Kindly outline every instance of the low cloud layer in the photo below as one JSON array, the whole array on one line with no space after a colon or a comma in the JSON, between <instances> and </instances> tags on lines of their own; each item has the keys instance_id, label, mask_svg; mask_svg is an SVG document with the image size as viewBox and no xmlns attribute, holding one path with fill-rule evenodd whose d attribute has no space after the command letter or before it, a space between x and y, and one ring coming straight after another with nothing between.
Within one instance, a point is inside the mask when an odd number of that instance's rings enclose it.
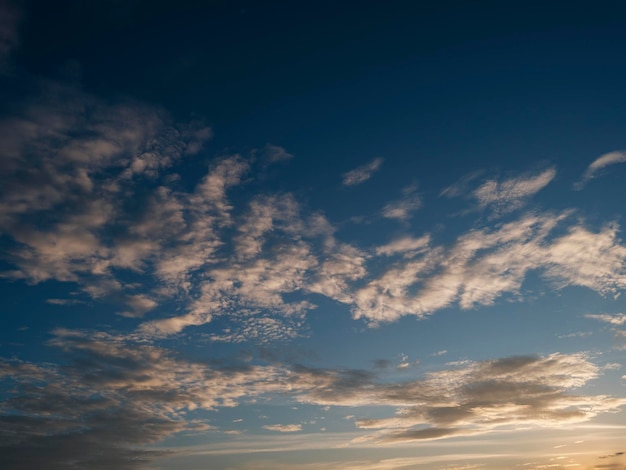
<instances>
[{"instance_id":1,"label":"low cloud layer","mask_svg":"<svg viewBox=\"0 0 626 470\"><path fill-rule=\"evenodd\" d=\"M0 381L12 384L11 396L2 403L0 410L0 467L14 469L40 468L64 470L84 468L103 469L117 468L130 470L144 467L150 461L165 454L159 451L143 449L148 445L180 432L206 432L212 428L208 422L190 418L188 413L199 409L210 410L222 407L231 407L259 395L287 389L287 377L283 371L271 366L260 367L242 366L217 369L202 363L183 360L163 348L103 333L87 333L57 329L50 345L63 351L68 362L63 366L39 365L14 360L0 362Z\"/></svg>"},{"instance_id":2,"label":"low cloud layer","mask_svg":"<svg viewBox=\"0 0 626 470\"><path fill-rule=\"evenodd\" d=\"M524 427L558 427L587 421L600 414L617 412L626 400L604 395L575 394L576 390L596 379L602 371L584 354L554 354L547 356L521 356L477 362L424 374L421 378L402 382L381 380L374 371L317 369L302 366L237 364L219 366L185 359L161 347L157 347L133 337L121 337L103 333L57 330L48 345L64 353L64 365L36 364L16 360L0 361L0 380L12 387L0 410L0 462L3 468L19 469L38 468L62 469L101 468L140 469L165 453L144 447L159 442L175 434L217 431L212 423L196 411L235 407L273 397L280 397L287 402L353 408L356 415L356 425L363 433L357 442L383 443L434 439ZM257 432L296 433L302 430L302 423L263 424ZM389 408L389 417L359 418L361 412L371 406Z\"/></svg>"},{"instance_id":3,"label":"low cloud layer","mask_svg":"<svg viewBox=\"0 0 626 470\"><path fill-rule=\"evenodd\" d=\"M523 356L471 363L458 368L429 373L422 379L400 383L377 383L369 373L353 371L301 371L300 380L307 380L309 389L301 399L309 403L344 406L388 406L396 408L396 414L388 418L357 419L356 424L359 428L376 431L367 438L377 442L393 442L438 439L446 437L490 432L496 429L515 429L521 426L557 427L587 421L599 414L616 412L626 404L626 400L603 395L577 395L571 392L598 377L600 370L583 354L554 354L546 357Z\"/></svg>"}]
</instances>

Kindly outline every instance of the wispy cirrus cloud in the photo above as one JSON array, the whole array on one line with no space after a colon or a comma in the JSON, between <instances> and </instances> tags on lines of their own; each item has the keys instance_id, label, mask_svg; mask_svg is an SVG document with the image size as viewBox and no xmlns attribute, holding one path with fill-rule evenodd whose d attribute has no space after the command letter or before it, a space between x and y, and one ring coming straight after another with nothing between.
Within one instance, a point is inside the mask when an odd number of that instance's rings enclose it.
<instances>
[{"instance_id":1,"label":"wispy cirrus cloud","mask_svg":"<svg viewBox=\"0 0 626 470\"><path fill-rule=\"evenodd\" d=\"M400 200L393 201L385 205L382 211L383 217L393 219L402 220L402 221L410 219L415 211L419 209L422 205L422 200L420 196L417 192L417 185L411 185L403 189L403 196Z\"/></svg>"},{"instance_id":2,"label":"wispy cirrus cloud","mask_svg":"<svg viewBox=\"0 0 626 470\"><path fill-rule=\"evenodd\" d=\"M490 211L491 217L498 217L515 211L525 206L530 198L549 184L556 176L556 168L549 168L539 172L522 174L522 175L506 179L500 181L494 178L486 180L474 189L470 188L484 172L474 172L462 178L457 182L441 191L440 195L448 197L470 197L476 201L478 209Z\"/></svg>"},{"instance_id":3,"label":"wispy cirrus cloud","mask_svg":"<svg viewBox=\"0 0 626 470\"><path fill-rule=\"evenodd\" d=\"M617 344L615 348L622 349L626 349L626 330L619 328L626 324L626 315L622 313L616 313L614 314L586 314L585 317L590 319L597 320L610 325L610 328L614 335Z\"/></svg>"},{"instance_id":4,"label":"wispy cirrus cloud","mask_svg":"<svg viewBox=\"0 0 626 470\"><path fill-rule=\"evenodd\" d=\"M494 180L488 180L472 192L472 196L477 200L478 204L481 209L488 209L495 216L497 216L508 213L523 207L528 199L546 186L554 179L557 171L553 168L548 169L536 174L525 175L500 181Z\"/></svg>"},{"instance_id":5,"label":"wispy cirrus cloud","mask_svg":"<svg viewBox=\"0 0 626 470\"><path fill-rule=\"evenodd\" d=\"M266 144L263 150L264 157L271 163L289 160L294 158L293 154L289 153L284 147L276 145L270 144Z\"/></svg>"},{"instance_id":6,"label":"wispy cirrus cloud","mask_svg":"<svg viewBox=\"0 0 626 470\"><path fill-rule=\"evenodd\" d=\"M620 313L613 314L586 314L584 317L597 320L616 326L620 326L626 324L626 314Z\"/></svg>"},{"instance_id":7,"label":"wispy cirrus cloud","mask_svg":"<svg viewBox=\"0 0 626 470\"><path fill-rule=\"evenodd\" d=\"M376 158L368 163L358 167L343 174L342 184L345 186L352 186L363 183L372 177L375 172L379 170L383 162L383 158Z\"/></svg>"},{"instance_id":8,"label":"wispy cirrus cloud","mask_svg":"<svg viewBox=\"0 0 626 470\"><path fill-rule=\"evenodd\" d=\"M287 433L298 432L302 430L302 426L299 424L285 424L287 425L279 424L272 425L264 425L263 428L270 431L278 432L283 433Z\"/></svg>"},{"instance_id":9,"label":"wispy cirrus cloud","mask_svg":"<svg viewBox=\"0 0 626 470\"><path fill-rule=\"evenodd\" d=\"M581 178L581 180L574 184L574 188L580 190L592 179L598 176L599 173L606 167L621 163L626 162L626 152L620 151L614 151L602 155L593 161L588 167Z\"/></svg>"}]
</instances>

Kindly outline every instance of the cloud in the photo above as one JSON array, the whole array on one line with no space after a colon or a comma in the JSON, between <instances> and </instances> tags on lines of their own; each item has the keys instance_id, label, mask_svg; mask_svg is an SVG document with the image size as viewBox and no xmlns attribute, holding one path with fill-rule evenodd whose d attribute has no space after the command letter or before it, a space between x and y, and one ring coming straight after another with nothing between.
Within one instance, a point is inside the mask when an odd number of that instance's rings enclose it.
<instances>
[{"instance_id":1,"label":"cloud","mask_svg":"<svg viewBox=\"0 0 626 470\"><path fill-rule=\"evenodd\" d=\"M449 197L470 197L477 201L478 209L489 211L492 219L515 211L525 206L531 197L549 184L556 175L556 168L549 168L539 172L528 173L501 181L494 179L488 179L474 189L470 189L472 185L484 172L480 171L468 174L452 185L441 191L440 196Z\"/></svg>"},{"instance_id":2,"label":"cloud","mask_svg":"<svg viewBox=\"0 0 626 470\"><path fill-rule=\"evenodd\" d=\"M493 179L487 181L472 192L472 196L477 200L480 209L488 209L495 217L512 212L524 206L528 199L546 186L554 179L556 172L555 168L550 168L539 173L524 175L499 182Z\"/></svg>"},{"instance_id":3,"label":"cloud","mask_svg":"<svg viewBox=\"0 0 626 470\"><path fill-rule=\"evenodd\" d=\"M364 318L373 323L393 321L404 315L427 316L438 310L456 304L464 310L483 305L491 305L500 297L507 294L519 297L522 283L530 271L536 271L558 288L575 285L589 288L605 295L615 294L626 287L625 271L626 249L618 238L616 225L608 225L596 233L578 225L570 226L569 231L557 238L550 235L569 218L569 212L556 215L527 215L516 221L499 225L492 229L477 229L461 235L451 247L437 246L430 242L415 256L398 261L367 282L354 293L353 315L357 318ZM386 253L389 249L386 245L380 253Z\"/></svg>"},{"instance_id":4,"label":"cloud","mask_svg":"<svg viewBox=\"0 0 626 470\"><path fill-rule=\"evenodd\" d=\"M166 349L152 345L136 335L120 336L104 333L57 329L49 344L65 354L63 366L39 365L17 360L0 361L0 381L9 382L7 398L0 409L0 428L12 430L0 435L0 463L7 468L67 468L67 461L76 462L76 467L136 469L162 454L146 447L180 432L210 431L215 428L204 419L195 418L194 410L214 410L225 407L234 407L279 395L295 402L321 406L368 407L372 406L395 409L395 413L387 417L355 419L356 425L368 434L360 438L380 444L411 440L426 440L488 432L513 426L555 427L587 421L600 414L617 412L626 400L603 395L577 395L572 392L597 378L602 371L584 354L554 354L547 356L521 356L475 362L424 374L421 378L401 382L379 381L376 374L362 370L313 369L308 367L237 364L219 366L185 359ZM261 427L273 432L292 433L302 431L302 424L269 424Z\"/></svg>"},{"instance_id":5,"label":"cloud","mask_svg":"<svg viewBox=\"0 0 626 470\"><path fill-rule=\"evenodd\" d=\"M585 318L595 319L615 326L620 326L626 324L626 315L621 313L617 313L615 314L586 314Z\"/></svg>"},{"instance_id":6,"label":"cloud","mask_svg":"<svg viewBox=\"0 0 626 470\"><path fill-rule=\"evenodd\" d=\"M203 142L210 137L210 131L199 123L174 123L162 110L135 102L104 102L73 87L57 83L44 83L41 96L34 98L14 117L0 121L0 133L6 143L0 155L3 165L0 174L4 183L0 192L0 229L11 236L16 244L10 251L10 260L18 269L4 273L5 277L22 278L34 283L51 279L102 285L111 281L111 269L126 269L139 272L144 268L146 260L155 254L160 247L156 233L141 232L141 227L128 228L129 220L137 219L139 208L127 203L131 195L141 201L145 196L134 181L138 179L145 184L158 184L160 172L186 155L197 153ZM163 198L168 195L166 190L156 190ZM45 213L46 224L34 223L42 218Z\"/></svg>"},{"instance_id":7,"label":"cloud","mask_svg":"<svg viewBox=\"0 0 626 470\"><path fill-rule=\"evenodd\" d=\"M235 406L248 398L286 389L285 372L271 366L262 367L240 366L217 369L206 364L181 359L170 351L128 338L102 333L90 333L58 329L49 344L64 352L66 359L64 366L43 366L17 361L0 361L0 379L12 384L9 395L0 408L0 465L4 468L18 469L37 468L57 469L80 468L107 469L111 468L130 469L144 468L148 462L167 453L145 447L177 433L211 430L209 423L188 416L193 410Z\"/></svg>"},{"instance_id":8,"label":"cloud","mask_svg":"<svg viewBox=\"0 0 626 470\"><path fill-rule=\"evenodd\" d=\"M286 151L286 149L280 146L269 144L267 144L264 149L264 156L268 162L272 163L289 160L293 158L292 154Z\"/></svg>"},{"instance_id":9,"label":"cloud","mask_svg":"<svg viewBox=\"0 0 626 470\"><path fill-rule=\"evenodd\" d=\"M480 171L475 171L464 176L457 181L453 184L445 188L440 192L439 197L446 197L450 198L464 196L471 192L469 188L473 181L480 177L485 171L479 170Z\"/></svg>"},{"instance_id":10,"label":"cloud","mask_svg":"<svg viewBox=\"0 0 626 470\"><path fill-rule=\"evenodd\" d=\"M618 328L626 324L626 315L621 313L617 313L615 314L588 314L584 317L607 323L612 327L610 328L614 335L617 344L616 349L626 349L626 330Z\"/></svg>"},{"instance_id":11,"label":"cloud","mask_svg":"<svg viewBox=\"0 0 626 470\"><path fill-rule=\"evenodd\" d=\"M593 161L588 167L582 177L581 180L574 185L575 189L582 189L588 181L598 176L601 170L608 166L626 162L626 153L622 151L614 151L602 155Z\"/></svg>"},{"instance_id":12,"label":"cloud","mask_svg":"<svg viewBox=\"0 0 626 470\"><path fill-rule=\"evenodd\" d=\"M374 173L379 170L383 162L383 158L375 158L370 162L364 165L358 167L354 169L343 174L343 178L342 183L345 186L353 186L364 182L371 178Z\"/></svg>"},{"instance_id":13,"label":"cloud","mask_svg":"<svg viewBox=\"0 0 626 470\"><path fill-rule=\"evenodd\" d=\"M626 400L603 395L585 396L573 394L572 390L582 387L599 375L600 369L591 362L585 354L555 354L547 356L520 356L470 363L457 368L428 373L421 379L399 383L377 383L373 375L359 371L300 370L297 380L307 383L298 399L306 403L343 406L388 406L397 408L392 417L356 420L357 427L377 431L368 438L379 443L433 439L489 432L493 430L515 426L558 427L587 421L601 413L614 413L626 404Z\"/></svg>"},{"instance_id":14,"label":"cloud","mask_svg":"<svg viewBox=\"0 0 626 470\"><path fill-rule=\"evenodd\" d=\"M422 205L422 201L420 195L416 193L417 187L416 185L412 185L403 189L403 198L389 203L385 205L382 211L383 217L388 218L402 220L407 220L412 217L412 213L419 209Z\"/></svg>"},{"instance_id":15,"label":"cloud","mask_svg":"<svg viewBox=\"0 0 626 470\"><path fill-rule=\"evenodd\" d=\"M583 286L605 295L617 295L626 285L625 268L626 252L615 223L594 231L573 220L570 212L525 214L510 222L471 230L447 244L439 244L433 235L404 236L378 246L360 248L337 237L335 228L321 212L309 212L291 193L244 192L244 187L267 165L253 155L223 155L213 159L190 186L184 187L174 172L179 161L199 151L212 132L200 122L176 123L161 109L131 101L105 102L72 86L52 82L42 85L42 95L24 105L16 117L0 122L3 140L0 199L0 228L8 239L6 260L12 268L1 272L2 277L37 283L52 280L73 283L91 298L119 305L116 312L137 320L150 312L150 318L139 325L137 332L148 337L163 337L222 318L229 331L213 332L213 341L265 341L298 337L317 294L347 305L355 318L361 318L373 325L413 314L421 318L456 304L463 310L493 304L501 297L521 298L521 287L529 272L536 272L556 288ZM472 192L482 206L499 214L518 207L555 177L554 168L498 182L490 179ZM403 197L384 206L383 216L407 221L422 202L415 184L403 189ZM378 158L352 175L350 182L366 167L368 176L383 163ZM164 310L173 299L181 310ZM282 152L278 146L270 146L264 152Z\"/></svg>"},{"instance_id":16,"label":"cloud","mask_svg":"<svg viewBox=\"0 0 626 470\"><path fill-rule=\"evenodd\" d=\"M299 424L290 424L286 425L277 424L273 425L264 425L263 428L267 430L276 432L287 433L298 432L302 430L302 426Z\"/></svg>"},{"instance_id":17,"label":"cloud","mask_svg":"<svg viewBox=\"0 0 626 470\"><path fill-rule=\"evenodd\" d=\"M46 303L54 305L73 305L84 304L85 302L81 300L77 299L62 299L52 298L46 300Z\"/></svg>"},{"instance_id":18,"label":"cloud","mask_svg":"<svg viewBox=\"0 0 626 470\"><path fill-rule=\"evenodd\" d=\"M406 257L412 257L424 251L430 244L431 240L429 234L418 238L415 238L408 236L397 239L385 245L376 248L376 255L392 256L397 254L401 254Z\"/></svg>"},{"instance_id":19,"label":"cloud","mask_svg":"<svg viewBox=\"0 0 626 470\"><path fill-rule=\"evenodd\" d=\"M154 309L158 304L156 301L145 295L139 294L133 295L127 295L124 299L124 303L131 309L126 311L121 312L120 315L127 317L134 318L141 317L147 312Z\"/></svg>"}]
</instances>

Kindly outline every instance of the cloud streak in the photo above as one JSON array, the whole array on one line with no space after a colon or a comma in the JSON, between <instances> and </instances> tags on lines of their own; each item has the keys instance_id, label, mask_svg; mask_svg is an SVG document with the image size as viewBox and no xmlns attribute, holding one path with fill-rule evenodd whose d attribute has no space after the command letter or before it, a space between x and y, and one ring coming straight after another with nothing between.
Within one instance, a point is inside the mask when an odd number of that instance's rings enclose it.
<instances>
[{"instance_id":1,"label":"cloud streak","mask_svg":"<svg viewBox=\"0 0 626 470\"><path fill-rule=\"evenodd\" d=\"M379 170L383 162L383 158L375 158L370 162L347 172L343 174L342 184L345 186L352 186L360 184L366 181L372 177L375 172Z\"/></svg>"},{"instance_id":2,"label":"cloud streak","mask_svg":"<svg viewBox=\"0 0 626 470\"><path fill-rule=\"evenodd\" d=\"M590 180L596 178L601 171L606 167L621 163L626 162L626 152L620 151L614 151L602 155L593 161L588 167L584 173L580 181L576 183L574 187L579 190L583 188Z\"/></svg>"}]
</instances>

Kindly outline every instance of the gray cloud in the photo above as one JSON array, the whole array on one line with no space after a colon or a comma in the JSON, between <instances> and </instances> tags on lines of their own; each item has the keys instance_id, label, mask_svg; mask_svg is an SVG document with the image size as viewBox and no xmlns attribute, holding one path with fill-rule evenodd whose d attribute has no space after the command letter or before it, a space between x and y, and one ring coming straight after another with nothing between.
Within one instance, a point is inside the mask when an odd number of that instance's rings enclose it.
<instances>
[{"instance_id":1,"label":"gray cloud","mask_svg":"<svg viewBox=\"0 0 626 470\"><path fill-rule=\"evenodd\" d=\"M285 390L286 378L284 371L270 366L263 367L243 366L218 369L178 358L169 351L130 339L102 333L85 333L58 329L49 344L64 351L67 360L64 366L40 366L24 362L0 361L0 380L10 384L9 397L0 404L0 467L8 469L45 468L64 470L88 468L101 469L118 468L131 470L142 468L164 453L144 448L149 444L159 441L175 433L193 431L206 431L211 428L206 422L194 420L187 414L193 410L235 406L248 397Z\"/></svg>"},{"instance_id":2,"label":"gray cloud","mask_svg":"<svg viewBox=\"0 0 626 470\"><path fill-rule=\"evenodd\" d=\"M575 395L570 392L598 377L600 370L583 354L554 354L546 357L520 356L466 364L458 368L429 373L419 380L399 383L378 383L370 373L363 371L331 371L299 369L297 379L304 391L298 399L304 402L322 405L353 406L385 406L396 407L396 415L386 418L356 420L358 428L378 430L368 438L380 442L435 439L458 435L469 435L488 432L498 428L514 425L549 427L587 421L598 414L616 412L626 404L626 400L602 395Z\"/></svg>"},{"instance_id":3,"label":"gray cloud","mask_svg":"<svg viewBox=\"0 0 626 470\"><path fill-rule=\"evenodd\" d=\"M388 407L397 411L388 417L356 420L356 426L372 433L358 439L380 443L441 438L487 432L512 425L548 427L587 421L599 414L617 412L626 400L603 395L577 395L571 392L597 378L602 371L584 354L554 354L545 357L523 356L476 362L425 374L417 380L398 382L380 381L375 373L365 370L339 370L281 366L238 364L222 367L186 360L133 335L124 337L98 332L91 333L58 329L49 343L67 356L63 366L41 365L16 360L0 362L0 380L7 384L8 397L0 406L0 461L4 468L104 468L113 464L116 468L138 469L162 455L145 447L180 432L211 431L211 423L194 419L194 410L236 406L279 394L296 402L322 406L369 407ZM300 424L269 424L264 429L283 433L301 431Z\"/></svg>"},{"instance_id":4,"label":"gray cloud","mask_svg":"<svg viewBox=\"0 0 626 470\"><path fill-rule=\"evenodd\" d=\"M370 162L354 169L343 174L343 178L342 183L345 186L352 186L363 183L372 177L375 172L379 170L383 162L383 158L375 158Z\"/></svg>"}]
</instances>

